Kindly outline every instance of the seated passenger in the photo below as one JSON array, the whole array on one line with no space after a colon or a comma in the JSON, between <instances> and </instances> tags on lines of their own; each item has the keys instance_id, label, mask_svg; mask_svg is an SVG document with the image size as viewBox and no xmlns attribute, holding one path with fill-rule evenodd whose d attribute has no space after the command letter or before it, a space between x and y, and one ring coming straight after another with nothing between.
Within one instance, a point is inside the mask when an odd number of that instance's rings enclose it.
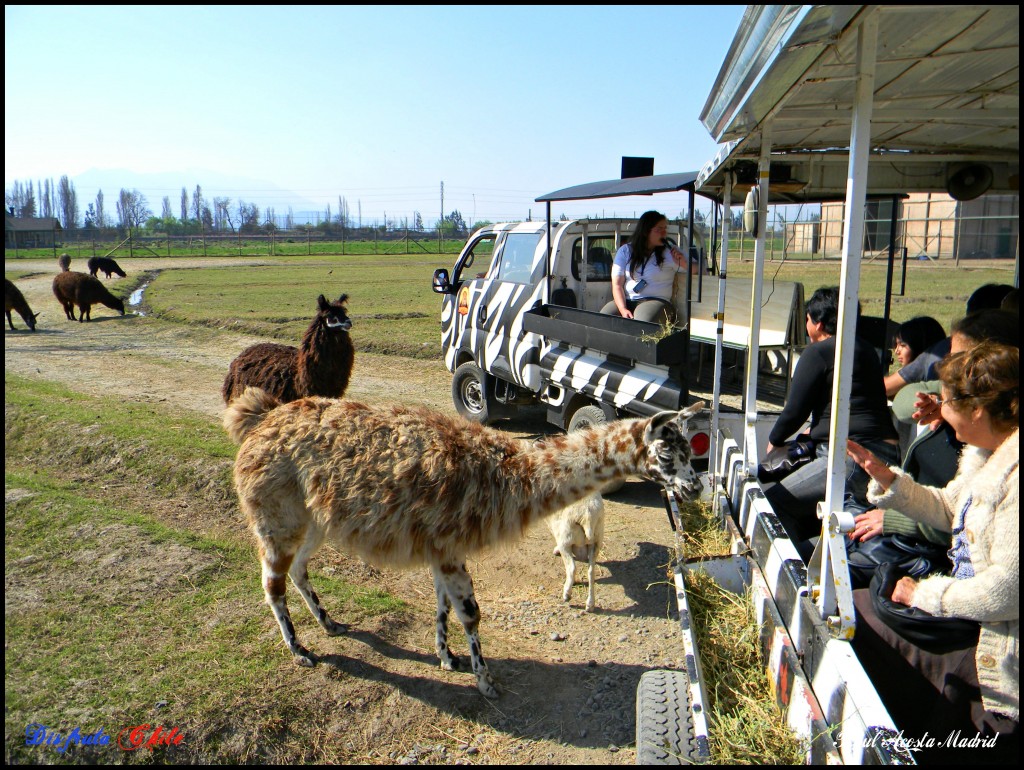
<instances>
[{"instance_id":1,"label":"seated passenger","mask_svg":"<svg viewBox=\"0 0 1024 770\"><path fill-rule=\"evenodd\" d=\"M914 360L927 349L946 338L945 332L941 324L935 319L929 316L918 316L907 321L900 325L896 333L894 344L894 353L901 366L906 366Z\"/></svg>"},{"instance_id":2,"label":"seated passenger","mask_svg":"<svg viewBox=\"0 0 1024 770\"><path fill-rule=\"evenodd\" d=\"M866 587L878 566L886 562L900 564L910 574L919 578L935 572L948 572L951 565L946 554L951 538L949 529L936 528L916 521L893 509L874 508L856 516L854 529L849 533L848 558L853 588ZM903 464L903 471L921 485L944 488L955 476L963 446L951 426L943 421L936 426L928 426L907 449Z\"/></svg>"},{"instance_id":3,"label":"seated passenger","mask_svg":"<svg viewBox=\"0 0 1024 770\"><path fill-rule=\"evenodd\" d=\"M951 339L948 337L937 342L925 350L898 371L888 375L884 379L887 397L892 398L907 384L935 379L935 365L949 353ZM1009 292L1013 290L1013 286L998 284L986 284L975 290L968 299L966 305L966 315L971 315L979 311L999 308L1002 301Z\"/></svg>"},{"instance_id":4,"label":"seated passenger","mask_svg":"<svg viewBox=\"0 0 1024 770\"><path fill-rule=\"evenodd\" d=\"M642 215L629 242L618 249L614 258L611 271L613 300L602 308L601 313L665 325L674 322L676 315L671 301L676 273L686 269L687 259L681 251L667 244L668 221L664 214L649 210Z\"/></svg>"},{"instance_id":5,"label":"seated passenger","mask_svg":"<svg viewBox=\"0 0 1024 770\"><path fill-rule=\"evenodd\" d=\"M815 444L815 458L778 482L765 488L765 495L806 561L814 549L808 538L820 534L821 524L816 512L817 504L825 499L834 369L835 364L839 295L838 287L817 289L806 304L806 329L812 343L802 352L794 372L787 401L769 436L768 451L792 438L806 421L810 419L809 435ZM881 363L871 344L858 337L855 342L852 387L850 401L849 436L891 462L899 462L898 436L892 423L882 383ZM847 491L861 512L869 508L866 498L867 476L849 459L846 466Z\"/></svg>"},{"instance_id":6,"label":"seated passenger","mask_svg":"<svg viewBox=\"0 0 1024 770\"><path fill-rule=\"evenodd\" d=\"M941 411L945 420L966 445L956 477L943 488L923 486L851 440L848 453L872 478L868 498L880 508L897 509L920 522L952 531L952 575L933 575L920 581L905 576L895 583L891 602L916 607L934 616L979 621L981 631L976 642L964 642L962 648L939 653L923 649L897 633L876 614L868 588L853 591L858 617L854 647L890 713L910 739L928 734L943 737L959 730L964 737L1000 737L984 754L985 763L1017 756L1019 721L1019 352L1017 348L984 342L968 351L952 355L937 367L942 383ZM934 758L948 762L956 756L946 746Z\"/></svg>"},{"instance_id":7,"label":"seated passenger","mask_svg":"<svg viewBox=\"0 0 1024 770\"><path fill-rule=\"evenodd\" d=\"M1019 348L1019 316L1007 310L997 309L988 309L975 312L955 322L952 327L950 339L950 355L964 351L982 342L987 341ZM927 383L913 383L905 387L916 394L917 400L914 405L916 409L912 416L921 425L941 418L938 402L933 394L938 391L934 388L929 388ZM896 398L903 397L902 391Z\"/></svg>"}]
</instances>

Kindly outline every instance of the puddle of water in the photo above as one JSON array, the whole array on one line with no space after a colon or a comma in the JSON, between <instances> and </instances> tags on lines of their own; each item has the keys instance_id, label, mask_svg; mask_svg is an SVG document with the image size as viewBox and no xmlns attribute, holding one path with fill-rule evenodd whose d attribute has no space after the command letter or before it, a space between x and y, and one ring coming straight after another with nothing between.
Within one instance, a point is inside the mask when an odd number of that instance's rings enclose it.
<instances>
[{"instance_id":1,"label":"puddle of water","mask_svg":"<svg viewBox=\"0 0 1024 770\"><path fill-rule=\"evenodd\" d=\"M128 305L133 308L135 313L140 316L144 316L145 314L140 308L142 301L144 291L148 286L150 282L145 282L137 289L130 294Z\"/></svg>"}]
</instances>

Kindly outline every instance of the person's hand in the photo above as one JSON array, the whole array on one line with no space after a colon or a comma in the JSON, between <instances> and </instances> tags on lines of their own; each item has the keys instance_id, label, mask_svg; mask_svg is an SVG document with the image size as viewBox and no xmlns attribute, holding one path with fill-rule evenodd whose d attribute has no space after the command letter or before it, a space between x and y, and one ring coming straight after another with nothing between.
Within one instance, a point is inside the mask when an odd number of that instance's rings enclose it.
<instances>
[{"instance_id":1,"label":"person's hand","mask_svg":"<svg viewBox=\"0 0 1024 770\"><path fill-rule=\"evenodd\" d=\"M766 454L772 452L775 448L775 446L770 442L768 442L766 446Z\"/></svg>"},{"instance_id":2,"label":"person's hand","mask_svg":"<svg viewBox=\"0 0 1024 770\"><path fill-rule=\"evenodd\" d=\"M938 429L942 421L941 412L941 406L937 403L938 399L937 394L922 392L916 393L917 399L914 404L916 410L912 415L912 419L916 420L920 425L929 425L934 429Z\"/></svg>"},{"instance_id":3,"label":"person's hand","mask_svg":"<svg viewBox=\"0 0 1024 770\"><path fill-rule=\"evenodd\" d=\"M672 256L676 263L681 266L685 266L685 262L686 258L684 254L678 249L674 247L669 247Z\"/></svg>"},{"instance_id":4,"label":"person's hand","mask_svg":"<svg viewBox=\"0 0 1024 770\"><path fill-rule=\"evenodd\" d=\"M871 452L852 440L848 439L847 444L848 455L873 479L881 485L887 491L896 477L891 469Z\"/></svg>"},{"instance_id":5,"label":"person's hand","mask_svg":"<svg viewBox=\"0 0 1024 770\"><path fill-rule=\"evenodd\" d=\"M884 511L879 509L872 509L855 517L855 527L849 534L850 539L855 542L859 541L864 542L882 534L883 528Z\"/></svg>"},{"instance_id":6,"label":"person's hand","mask_svg":"<svg viewBox=\"0 0 1024 770\"><path fill-rule=\"evenodd\" d=\"M918 584L917 581L910 577L903 577L898 580L893 589L892 598L893 602L910 606Z\"/></svg>"},{"instance_id":7,"label":"person's hand","mask_svg":"<svg viewBox=\"0 0 1024 770\"><path fill-rule=\"evenodd\" d=\"M628 308L620 309L620 315L624 318L631 319L634 317L632 312Z\"/></svg>"}]
</instances>

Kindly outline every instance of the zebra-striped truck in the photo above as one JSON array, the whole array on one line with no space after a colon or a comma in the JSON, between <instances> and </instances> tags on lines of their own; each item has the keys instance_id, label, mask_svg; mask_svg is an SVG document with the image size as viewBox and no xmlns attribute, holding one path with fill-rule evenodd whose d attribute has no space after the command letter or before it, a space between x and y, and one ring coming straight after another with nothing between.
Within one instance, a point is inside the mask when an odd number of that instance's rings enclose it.
<instances>
[{"instance_id":1,"label":"zebra-striped truck","mask_svg":"<svg viewBox=\"0 0 1024 770\"><path fill-rule=\"evenodd\" d=\"M626 416L649 416L663 410L679 409L698 399L710 400L711 358L707 346L714 343L714 305L717 301L718 279L708 275L691 278L690 322L687 326L686 273L678 274L674 299L679 319L674 330L598 312L612 298L611 267L614 252L634 231L636 219L589 219L488 225L470 235L451 272L444 268L434 271L433 290L442 295L442 345L446 367L453 373L452 396L457 412L482 424L513 415L521 404L545 404L548 421L567 430ZM705 413L691 420L691 443L696 459L706 461L710 445L710 415ZM706 262L703 241L696 232L690 259L702 265ZM685 225L671 223L668 236L681 245L689 241ZM787 311L800 313L802 292L797 303L786 297ZM740 368L745 342L732 351Z\"/></svg>"}]
</instances>

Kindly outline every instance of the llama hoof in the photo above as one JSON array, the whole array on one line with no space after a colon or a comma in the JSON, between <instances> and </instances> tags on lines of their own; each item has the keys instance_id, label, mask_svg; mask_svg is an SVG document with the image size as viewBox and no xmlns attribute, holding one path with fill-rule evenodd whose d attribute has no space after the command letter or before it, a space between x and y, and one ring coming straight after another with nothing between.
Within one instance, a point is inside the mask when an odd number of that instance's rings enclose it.
<instances>
[{"instance_id":1,"label":"llama hoof","mask_svg":"<svg viewBox=\"0 0 1024 770\"><path fill-rule=\"evenodd\" d=\"M448 671L457 671L461 670L461 664L460 659L456 656L450 656L447 658L442 658L441 663L441 669Z\"/></svg>"},{"instance_id":2,"label":"llama hoof","mask_svg":"<svg viewBox=\"0 0 1024 770\"><path fill-rule=\"evenodd\" d=\"M490 699L495 699L499 697L499 693L492 679L489 674L483 676L478 678L478 689L484 696Z\"/></svg>"},{"instance_id":3,"label":"llama hoof","mask_svg":"<svg viewBox=\"0 0 1024 770\"><path fill-rule=\"evenodd\" d=\"M324 627L326 632L329 636L339 636L347 634L349 631L349 626L343 623L339 623L329 619L328 624Z\"/></svg>"},{"instance_id":4,"label":"llama hoof","mask_svg":"<svg viewBox=\"0 0 1024 770\"><path fill-rule=\"evenodd\" d=\"M571 591L567 592L564 592L562 596L563 601L567 603L571 601Z\"/></svg>"},{"instance_id":5,"label":"llama hoof","mask_svg":"<svg viewBox=\"0 0 1024 770\"><path fill-rule=\"evenodd\" d=\"M293 652L293 660L297 666L311 668L316 666L316 659L309 651L302 648L299 649Z\"/></svg>"},{"instance_id":6,"label":"llama hoof","mask_svg":"<svg viewBox=\"0 0 1024 770\"><path fill-rule=\"evenodd\" d=\"M595 609L595 603L593 602L588 601L586 604L585 609L588 612L593 612Z\"/></svg>"}]
</instances>

